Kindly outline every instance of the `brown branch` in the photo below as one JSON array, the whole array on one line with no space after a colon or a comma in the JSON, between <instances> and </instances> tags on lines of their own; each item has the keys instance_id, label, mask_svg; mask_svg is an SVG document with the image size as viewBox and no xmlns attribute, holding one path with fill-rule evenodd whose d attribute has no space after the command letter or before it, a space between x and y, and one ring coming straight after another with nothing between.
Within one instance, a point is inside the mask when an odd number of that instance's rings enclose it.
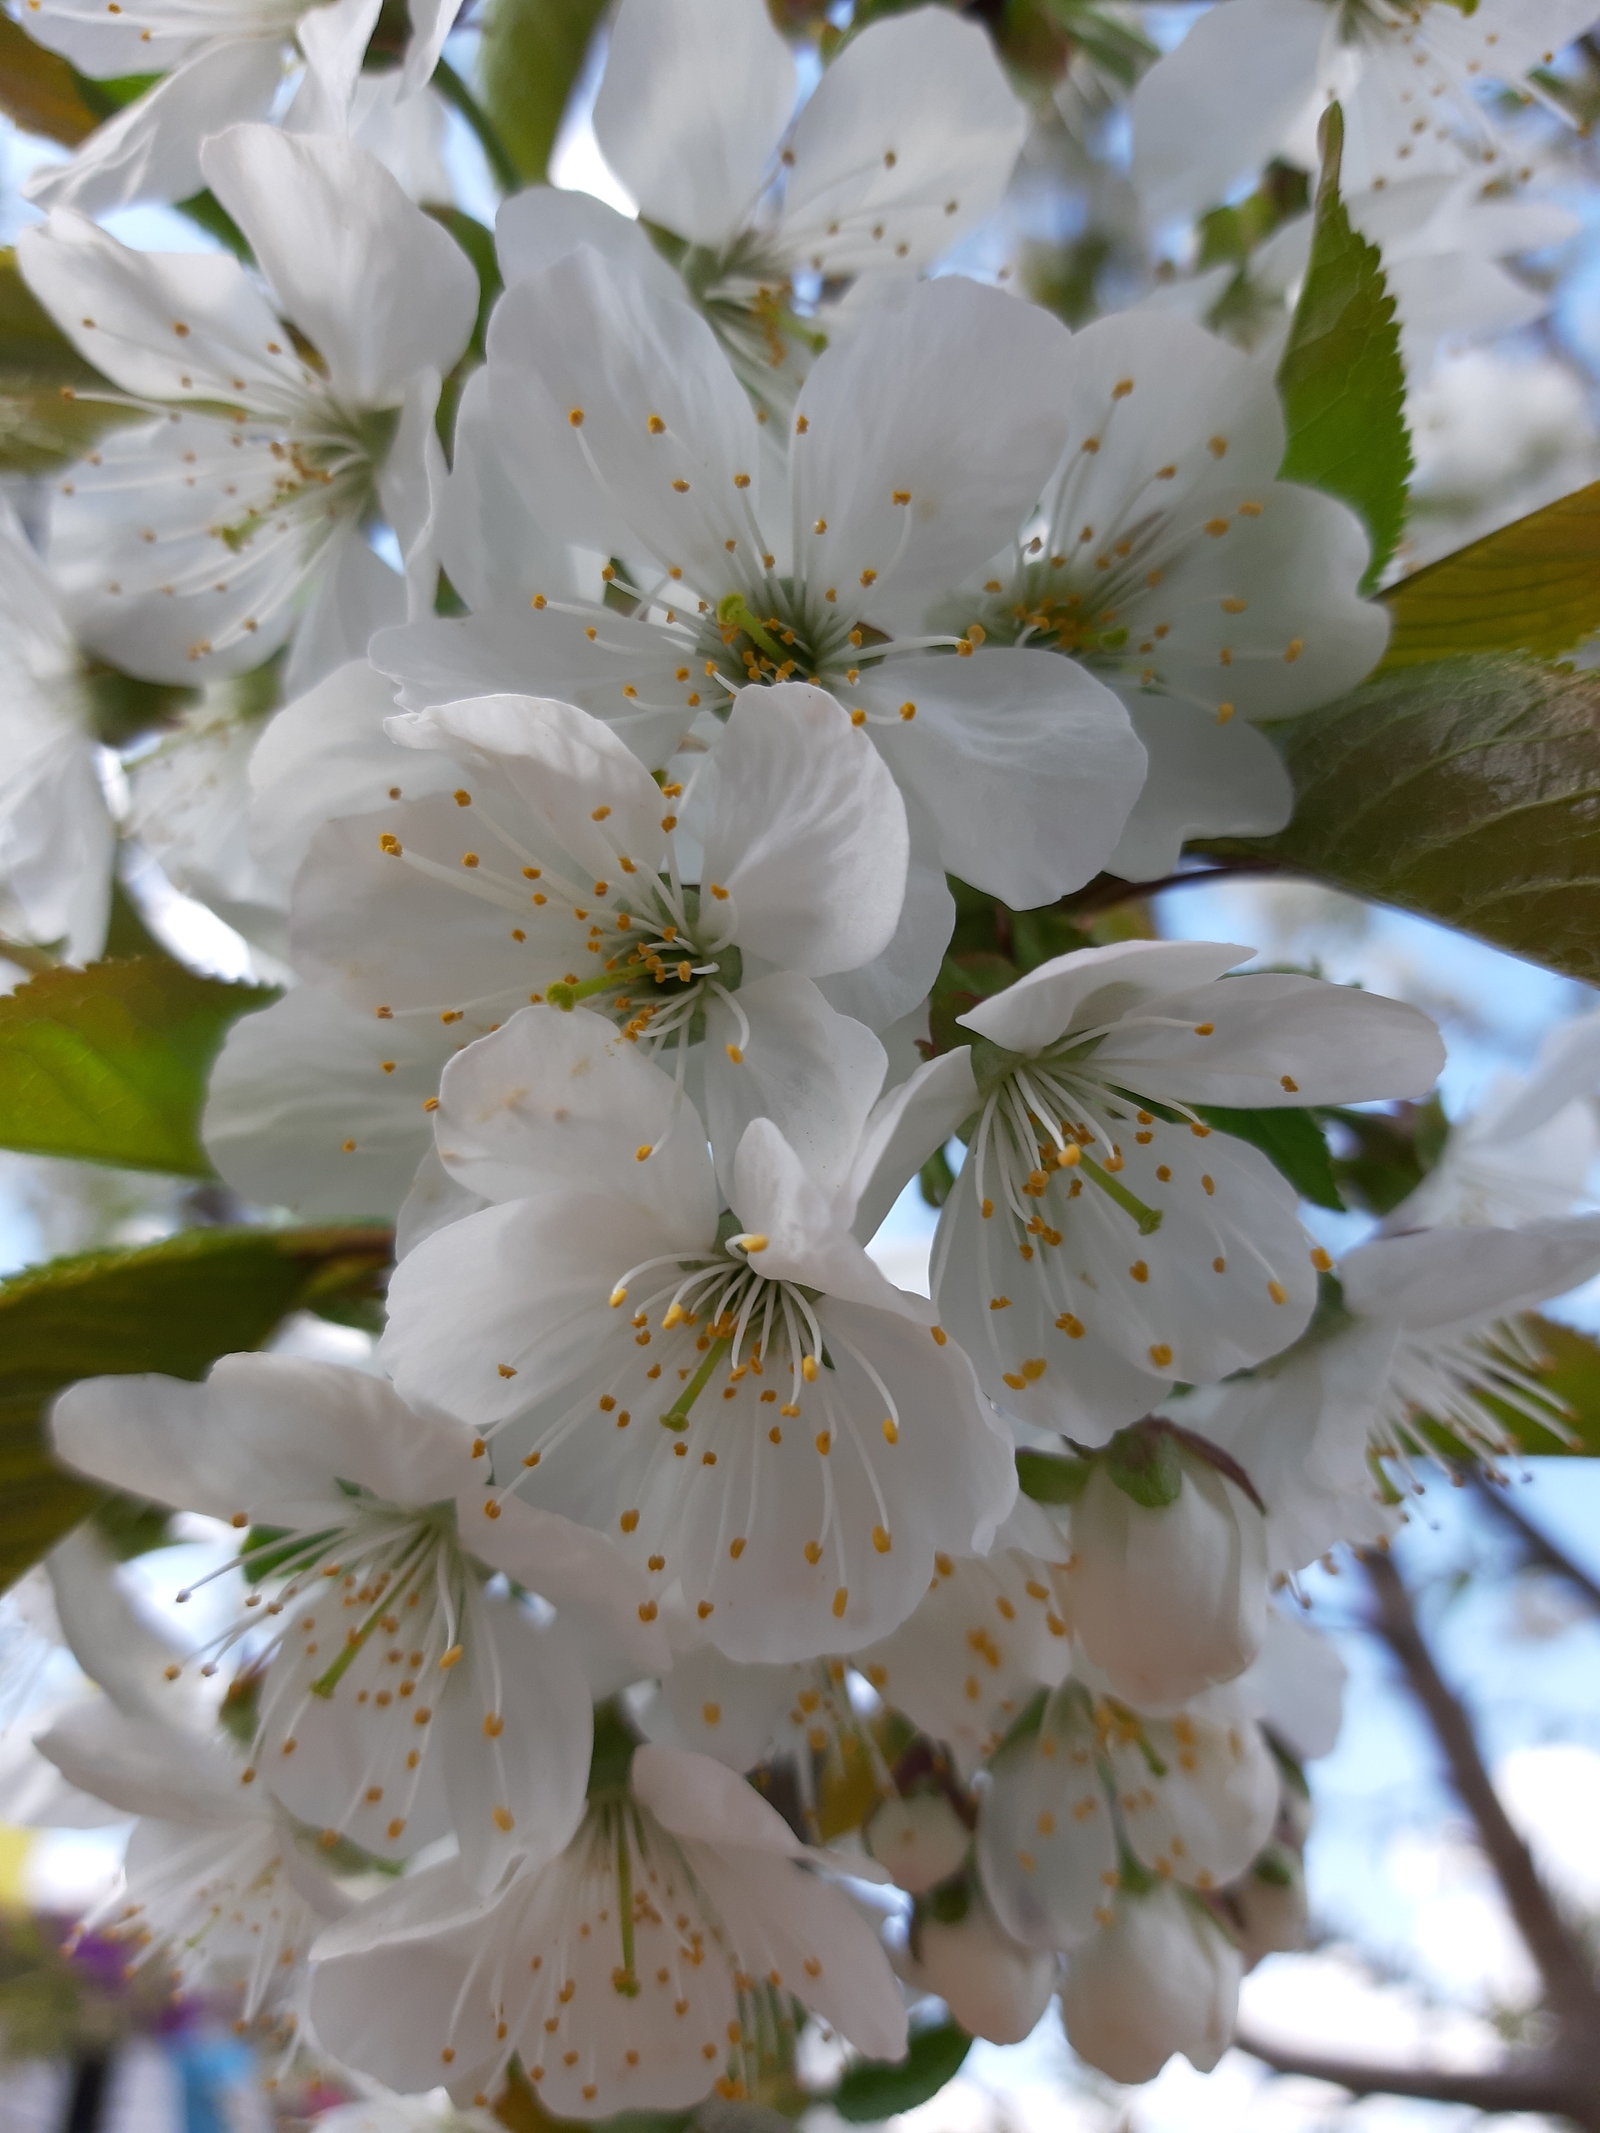
<instances>
[{"instance_id":1,"label":"brown branch","mask_svg":"<svg viewBox=\"0 0 1600 2133\"><path fill-rule=\"evenodd\" d=\"M1596 1609L1600 1609L1600 1583L1570 1557L1516 1506L1506 1485L1493 1483L1475 1463L1463 1468L1485 1503L1499 1519L1518 1534L1533 1561L1559 1575L1585 1596Z\"/></svg>"},{"instance_id":2,"label":"brown branch","mask_svg":"<svg viewBox=\"0 0 1600 2133\"><path fill-rule=\"evenodd\" d=\"M1509 2067L1488 2067L1476 2073L1453 2067L1390 2067L1358 2058L1336 2058L1324 2052L1305 2052L1239 2030L1234 2045L1277 2073L1296 2073L1309 2082L1329 2082L1333 2088L1347 2088L1354 2097L1420 2097L1429 2103L1465 2103L1479 2112L1552 2112L1588 2129L1598 2124L1595 2068L1555 2054L1533 2054Z\"/></svg>"},{"instance_id":3,"label":"brown branch","mask_svg":"<svg viewBox=\"0 0 1600 2133\"><path fill-rule=\"evenodd\" d=\"M1178 871L1151 882L1133 882L1108 873L1099 874L1081 889L1061 899L1055 908L1068 918L1075 919L1178 888L1236 876L1278 874L1287 870L1284 863L1271 858L1254 858L1218 861L1206 867Z\"/></svg>"},{"instance_id":4,"label":"brown branch","mask_svg":"<svg viewBox=\"0 0 1600 2133\"><path fill-rule=\"evenodd\" d=\"M1408 2068L1305 2051L1241 2031L1235 2037L1235 2046L1279 2073L1323 2081L1356 2095L1385 2094L1466 2105L1487 2112L1549 2112L1569 2116L1593 2099L1592 2085L1582 2070L1552 2056L1530 2057L1525 2064L1473 2071L1438 2068Z\"/></svg>"},{"instance_id":5,"label":"brown branch","mask_svg":"<svg viewBox=\"0 0 1600 2133\"><path fill-rule=\"evenodd\" d=\"M1428 1720L1446 1762L1454 1789L1476 1826L1479 1839L1517 1927L1540 1974L1551 2011L1562 2031L1592 2052L1600 2042L1600 1999L1588 1960L1566 1924L1492 1786L1467 1712L1439 1673L1417 1623L1410 1597L1391 1558L1375 1549L1361 1556L1379 1609L1372 1626L1395 1656Z\"/></svg>"}]
</instances>

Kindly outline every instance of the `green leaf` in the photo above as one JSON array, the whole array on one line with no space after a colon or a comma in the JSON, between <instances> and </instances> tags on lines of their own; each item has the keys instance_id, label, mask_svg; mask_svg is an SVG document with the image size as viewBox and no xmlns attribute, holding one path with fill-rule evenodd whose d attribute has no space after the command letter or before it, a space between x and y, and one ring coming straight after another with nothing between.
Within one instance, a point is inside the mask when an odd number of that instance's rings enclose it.
<instances>
[{"instance_id":1,"label":"green leaf","mask_svg":"<svg viewBox=\"0 0 1600 2133\"><path fill-rule=\"evenodd\" d=\"M1129 1498L1144 1508L1161 1509L1176 1503L1183 1487L1183 1471L1177 1442L1170 1429L1136 1424L1117 1433L1110 1441L1102 1457L1109 1480Z\"/></svg>"},{"instance_id":2,"label":"green leaf","mask_svg":"<svg viewBox=\"0 0 1600 2133\"><path fill-rule=\"evenodd\" d=\"M229 1025L241 1015L265 1007L277 996L275 989L229 984L196 975L168 958L138 958L48 971L0 999L0 1144L16 1150L194 1177L214 1175L198 1137L208 1073Z\"/></svg>"},{"instance_id":3,"label":"green leaf","mask_svg":"<svg viewBox=\"0 0 1600 2133\"><path fill-rule=\"evenodd\" d=\"M1405 386L1397 325L1378 250L1352 228L1338 189L1344 122L1337 103L1322 116L1322 170L1316 197L1310 261L1277 375L1289 435L1279 478L1316 487L1345 501L1364 519L1373 544L1365 586L1374 584L1396 548L1404 521L1412 457L1404 413Z\"/></svg>"},{"instance_id":4,"label":"green leaf","mask_svg":"<svg viewBox=\"0 0 1600 2133\"><path fill-rule=\"evenodd\" d=\"M1244 1140L1262 1151L1302 1197L1316 1205L1342 1212L1344 1208L1328 1147L1314 1113L1303 1108L1231 1109L1203 1105L1195 1107L1200 1117L1213 1128Z\"/></svg>"},{"instance_id":5,"label":"green leaf","mask_svg":"<svg viewBox=\"0 0 1600 2133\"><path fill-rule=\"evenodd\" d=\"M0 14L0 110L22 130L47 137L66 147L75 147L99 124L99 117L84 97L79 77L65 59L36 43L7 16Z\"/></svg>"},{"instance_id":6,"label":"green leaf","mask_svg":"<svg viewBox=\"0 0 1600 2133\"><path fill-rule=\"evenodd\" d=\"M1437 1093L1419 1105L1405 1101L1382 1113L1325 1106L1316 1115L1335 1125L1347 1146L1332 1158L1333 1173L1346 1202L1379 1216L1386 1215L1412 1192L1439 1158L1450 1129Z\"/></svg>"},{"instance_id":7,"label":"green leaf","mask_svg":"<svg viewBox=\"0 0 1600 2133\"><path fill-rule=\"evenodd\" d=\"M0 1283L0 1588L11 1583L97 1505L103 1492L57 1468L45 1448L41 1426L44 1405L64 1385L91 1375L158 1371L194 1380L222 1354L259 1347L288 1312L374 1288L389 1258L391 1235L384 1229L194 1229L149 1247L59 1259Z\"/></svg>"},{"instance_id":8,"label":"green leaf","mask_svg":"<svg viewBox=\"0 0 1600 2133\"><path fill-rule=\"evenodd\" d=\"M581 70L594 29L604 10L605 0L492 0L483 27L480 63L484 105L494 129L524 183L542 182L572 86Z\"/></svg>"},{"instance_id":9,"label":"green leaf","mask_svg":"<svg viewBox=\"0 0 1600 2133\"><path fill-rule=\"evenodd\" d=\"M911 2109L935 2095L959 2070L971 2048L972 2037L956 2023L948 2021L912 2031L906 2057L898 2062L859 2061L848 2067L830 2101L833 2110L848 2123L872 2123Z\"/></svg>"},{"instance_id":10,"label":"green leaf","mask_svg":"<svg viewBox=\"0 0 1600 2133\"><path fill-rule=\"evenodd\" d=\"M1076 1502L1083 1492L1093 1472L1093 1461L1029 1450L1019 1450L1015 1456L1019 1489L1025 1495L1038 1502L1055 1504Z\"/></svg>"},{"instance_id":11,"label":"green leaf","mask_svg":"<svg viewBox=\"0 0 1600 2133\"><path fill-rule=\"evenodd\" d=\"M1268 840L1210 840L1197 848L1219 857L1264 857L1348 891L1432 918L1587 982L1600 981L1600 676L1552 671L1530 660L1486 655L1377 675L1347 698L1282 726L1279 739L1297 791L1294 817L1287 830Z\"/></svg>"},{"instance_id":12,"label":"green leaf","mask_svg":"<svg viewBox=\"0 0 1600 2133\"><path fill-rule=\"evenodd\" d=\"M1568 495L1400 580L1383 594L1394 621L1382 668L1409 666L1475 651L1521 651L1551 658L1569 650L1600 627L1600 482Z\"/></svg>"},{"instance_id":13,"label":"green leaf","mask_svg":"<svg viewBox=\"0 0 1600 2133\"><path fill-rule=\"evenodd\" d=\"M139 412L74 397L81 391L105 389L105 381L74 349L24 283L13 250L0 250L0 473L36 474L90 450L96 438L112 425L142 418Z\"/></svg>"},{"instance_id":14,"label":"green leaf","mask_svg":"<svg viewBox=\"0 0 1600 2133\"><path fill-rule=\"evenodd\" d=\"M1529 1333L1547 1360L1536 1374L1545 1390L1562 1405L1568 1425L1577 1439L1576 1447L1529 1422L1525 1415L1505 1410L1505 1419L1525 1454L1532 1456L1579 1451L1583 1457L1600 1457L1600 1344L1586 1332L1532 1314L1526 1321Z\"/></svg>"},{"instance_id":15,"label":"green leaf","mask_svg":"<svg viewBox=\"0 0 1600 2133\"><path fill-rule=\"evenodd\" d=\"M429 204L424 211L446 229L466 253L478 277L480 292L479 309L467 355L481 364L485 356L485 339L490 312L504 287L492 230L459 208Z\"/></svg>"}]
</instances>

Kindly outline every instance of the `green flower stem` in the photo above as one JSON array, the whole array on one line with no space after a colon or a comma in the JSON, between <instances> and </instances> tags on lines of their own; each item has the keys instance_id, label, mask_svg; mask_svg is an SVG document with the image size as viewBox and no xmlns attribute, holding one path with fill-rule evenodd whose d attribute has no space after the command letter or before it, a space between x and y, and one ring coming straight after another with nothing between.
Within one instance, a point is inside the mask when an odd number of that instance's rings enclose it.
<instances>
[{"instance_id":1,"label":"green flower stem","mask_svg":"<svg viewBox=\"0 0 1600 2133\"><path fill-rule=\"evenodd\" d=\"M524 180L492 121L463 79L442 56L436 64L432 84L464 117L480 143L497 183L507 194L521 190Z\"/></svg>"}]
</instances>

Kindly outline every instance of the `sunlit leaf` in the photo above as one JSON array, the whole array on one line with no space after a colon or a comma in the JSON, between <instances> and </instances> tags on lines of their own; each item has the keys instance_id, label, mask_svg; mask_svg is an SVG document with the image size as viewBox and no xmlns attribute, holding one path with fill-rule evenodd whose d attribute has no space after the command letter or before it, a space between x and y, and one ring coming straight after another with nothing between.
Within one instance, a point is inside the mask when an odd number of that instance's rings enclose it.
<instances>
[{"instance_id":1,"label":"sunlit leaf","mask_svg":"<svg viewBox=\"0 0 1600 2133\"><path fill-rule=\"evenodd\" d=\"M592 33L604 10L604 0L492 0L484 19L480 62L484 105L495 130L525 183L542 182L570 92L583 65Z\"/></svg>"},{"instance_id":2,"label":"sunlit leaf","mask_svg":"<svg viewBox=\"0 0 1600 2133\"><path fill-rule=\"evenodd\" d=\"M1554 658L1600 628L1600 483L1594 483L1502 528L1399 581L1383 595L1394 619L1383 667L1408 666L1475 651L1521 651Z\"/></svg>"}]
</instances>

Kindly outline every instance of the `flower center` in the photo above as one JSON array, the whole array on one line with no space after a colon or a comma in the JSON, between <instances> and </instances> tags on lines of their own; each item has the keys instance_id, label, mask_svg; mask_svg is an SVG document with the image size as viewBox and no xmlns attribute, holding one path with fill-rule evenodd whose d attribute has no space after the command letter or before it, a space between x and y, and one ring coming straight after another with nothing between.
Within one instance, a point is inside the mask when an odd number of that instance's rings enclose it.
<instances>
[{"instance_id":1,"label":"flower center","mask_svg":"<svg viewBox=\"0 0 1600 2133\"><path fill-rule=\"evenodd\" d=\"M748 1029L733 997L742 977L742 955L736 945L706 942L700 921L702 892L663 880L647 885L635 908L621 906L590 925L587 946L600 962L590 977L547 985L545 1002L567 1012L580 1004L611 1017L627 1039L653 1049L675 1036L686 1045L704 1036L706 1004L711 997L721 998L738 1017L742 1037ZM743 1056L740 1044L728 1047L735 1060ZM727 893L713 887L713 900Z\"/></svg>"}]
</instances>

